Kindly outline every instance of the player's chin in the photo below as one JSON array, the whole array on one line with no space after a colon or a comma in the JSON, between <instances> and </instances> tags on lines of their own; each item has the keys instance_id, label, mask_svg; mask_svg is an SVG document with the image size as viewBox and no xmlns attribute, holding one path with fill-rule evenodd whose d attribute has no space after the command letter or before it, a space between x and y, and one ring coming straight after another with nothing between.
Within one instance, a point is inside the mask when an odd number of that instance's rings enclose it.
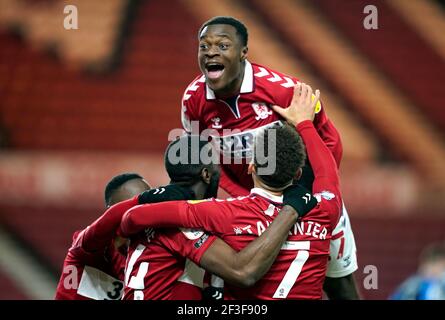
<instances>
[{"instance_id":1,"label":"player's chin","mask_svg":"<svg viewBox=\"0 0 445 320\"><path fill-rule=\"evenodd\" d=\"M211 79L207 77L206 80L208 87L214 91L219 91L226 87L226 82L222 79L221 78L217 79Z\"/></svg>"}]
</instances>

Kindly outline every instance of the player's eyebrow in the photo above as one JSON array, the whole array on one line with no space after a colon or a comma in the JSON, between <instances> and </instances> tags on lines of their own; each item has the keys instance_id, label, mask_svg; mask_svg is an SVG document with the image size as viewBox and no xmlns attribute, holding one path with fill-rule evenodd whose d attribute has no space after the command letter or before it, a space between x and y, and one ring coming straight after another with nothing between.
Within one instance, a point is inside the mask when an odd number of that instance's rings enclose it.
<instances>
[{"instance_id":1,"label":"player's eyebrow","mask_svg":"<svg viewBox=\"0 0 445 320\"><path fill-rule=\"evenodd\" d=\"M227 38L227 39L232 41L232 39L229 34L224 33L220 33L215 35L216 37L220 37ZM207 37L207 35L203 35L201 36L200 36L199 40L203 40L202 39Z\"/></svg>"}]
</instances>

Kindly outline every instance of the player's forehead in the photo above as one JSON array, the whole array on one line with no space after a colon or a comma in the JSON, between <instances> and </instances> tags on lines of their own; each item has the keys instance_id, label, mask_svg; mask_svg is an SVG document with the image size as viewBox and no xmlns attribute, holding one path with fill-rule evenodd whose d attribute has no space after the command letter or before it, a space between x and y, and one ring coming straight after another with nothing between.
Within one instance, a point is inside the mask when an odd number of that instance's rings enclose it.
<instances>
[{"instance_id":1,"label":"player's forehead","mask_svg":"<svg viewBox=\"0 0 445 320\"><path fill-rule=\"evenodd\" d=\"M199 40L204 40L216 38L225 38L229 40L234 41L237 39L237 31L235 27L231 25L225 24L215 24L213 25L209 25L203 28L199 36Z\"/></svg>"}]
</instances>

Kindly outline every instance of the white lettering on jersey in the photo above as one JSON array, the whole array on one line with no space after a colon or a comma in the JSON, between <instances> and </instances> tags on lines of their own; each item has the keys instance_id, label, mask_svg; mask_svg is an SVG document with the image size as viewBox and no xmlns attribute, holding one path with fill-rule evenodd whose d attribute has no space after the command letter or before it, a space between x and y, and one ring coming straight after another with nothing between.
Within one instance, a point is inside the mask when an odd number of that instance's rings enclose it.
<instances>
[{"instance_id":1,"label":"white lettering on jersey","mask_svg":"<svg viewBox=\"0 0 445 320\"><path fill-rule=\"evenodd\" d=\"M310 236L322 240L326 239L327 233L327 228L316 222L312 221L300 221L295 223L293 227L289 232L289 235L303 235ZM235 227L234 231L236 235L244 233L256 235L260 236L264 232L271 222L258 220L255 225L248 225L244 227Z\"/></svg>"}]
</instances>

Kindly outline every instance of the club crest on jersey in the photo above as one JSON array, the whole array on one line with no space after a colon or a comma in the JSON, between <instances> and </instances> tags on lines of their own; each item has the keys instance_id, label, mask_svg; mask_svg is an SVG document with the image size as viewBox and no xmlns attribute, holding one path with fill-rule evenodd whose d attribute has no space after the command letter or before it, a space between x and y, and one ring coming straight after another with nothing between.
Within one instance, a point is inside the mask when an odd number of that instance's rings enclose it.
<instances>
[{"instance_id":1,"label":"club crest on jersey","mask_svg":"<svg viewBox=\"0 0 445 320\"><path fill-rule=\"evenodd\" d=\"M255 118L256 120L265 119L269 116L272 115L272 111L268 108L267 104L262 102L254 102L256 103L252 103L252 107L257 116Z\"/></svg>"},{"instance_id":2,"label":"club crest on jersey","mask_svg":"<svg viewBox=\"0 0 445 320\"><path fill-rule=\"evenodd\" d=\"M212 123L213 121L212 128L216 129L220 129L222 128L222 124L221 126L220 121L221 121L219 117L215 117L211 119Z\"/></svg>"}]
</instances>

